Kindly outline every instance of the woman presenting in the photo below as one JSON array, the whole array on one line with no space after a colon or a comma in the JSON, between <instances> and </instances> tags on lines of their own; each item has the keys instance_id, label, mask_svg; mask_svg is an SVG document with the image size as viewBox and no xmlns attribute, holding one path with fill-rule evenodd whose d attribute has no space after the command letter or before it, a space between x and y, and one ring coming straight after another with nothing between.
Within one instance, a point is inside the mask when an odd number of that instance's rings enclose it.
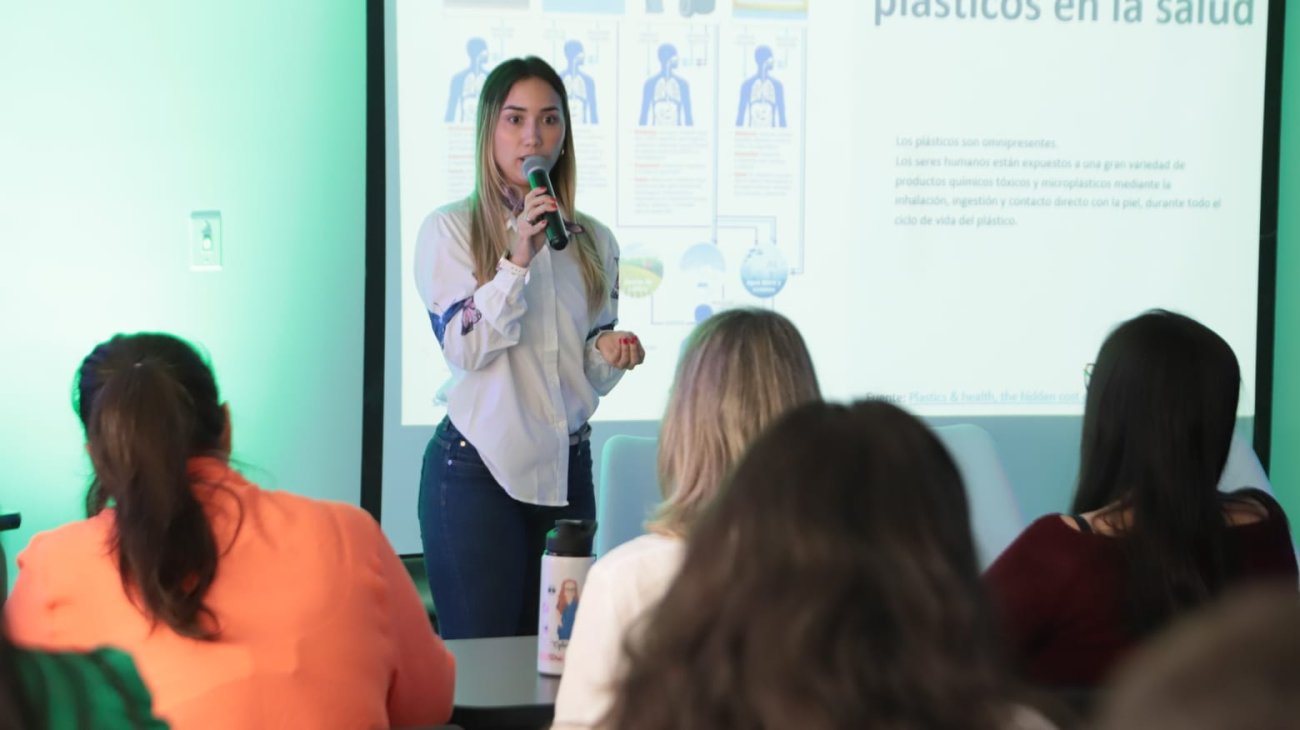
<instances>
[{"instance_id":1,"label":"woman presenting","mask_svg":"<svg viewBox=\"0 0 1300 730\"><path fill-rule=\"evenodd\" d=\"M476 190L468 197L431 212L419 230L415 258L416 283L455 381L448 391L448 411L425 450L418 508L429 579L443 637L456 639L536 633L541 556L547 532L559 518L595 518L588 417L626 371L643 362L645 353L635 334L616 330L618 246L607 226L575 211L576 168L568 105L560 77L544 60L531 57L503 61L488 75L478 100ZM546 215L553 211L563 218L572 244L557 251L546 246ZM531 188L522 170L524 158L541 156L549 167L551 188Z\"/></svg>"}]
</instances>

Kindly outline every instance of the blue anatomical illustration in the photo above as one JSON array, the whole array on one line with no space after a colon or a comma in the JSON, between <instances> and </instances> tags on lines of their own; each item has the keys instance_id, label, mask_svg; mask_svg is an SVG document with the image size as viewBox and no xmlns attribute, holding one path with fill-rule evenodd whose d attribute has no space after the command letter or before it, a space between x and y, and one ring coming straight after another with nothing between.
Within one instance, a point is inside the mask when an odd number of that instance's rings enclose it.
<instances>
[{"instance_id":1,"label":"blue anatomical illustration","mask_svg":"<svg viewBox=\"0 0 1300 730\"><path fill-rule=\"evenodd\" d=\"M595 83L591 76L581 69L586 59L585 49L579 40L568 40L564 46L566 65L560 74L567 94L572 120L579 124L598 124Z\"/></svg>"},{"instance_id":2,"label":"blue anatomical illustration","mask_svg":"<svg viewBox=\"0 0 1300 730\"><path fill-rule=\"evenodd\" d=\"M688 82L674 72L679 63L678 53L674 44L664 43L658 49L660 71L646 80L643 89L643 96L639 122L640 126L693 126Z\"/></svg>"},{"instance_id":3,"label":"blue anatomical illustration","mask_svg":"<svg viewBox=\"0 0 1300 730\"><path fill-rule=\"evenodd\" d=\"M472 37L467 43L468 66L453 76L451 80L449 96L444 119L449 123L455 122L460 123L473 122L480 92L488 73L488 49L486 41L479 37Z\"/></svg>"},{"instance_id":4,"label":"blue anatomical illustration","mask_svg":"<svg viewBox=\"0 0 1300 730\"><path fill-rule=\"evenodd\" d=\"M765 45L758 45L754 53L756 72L742 83L740 91L740 101L736 121L736 127L769 128L786 126L784 91L782 83L770 74L774 64L772 49Z\"/></svg>"}]
</instances>

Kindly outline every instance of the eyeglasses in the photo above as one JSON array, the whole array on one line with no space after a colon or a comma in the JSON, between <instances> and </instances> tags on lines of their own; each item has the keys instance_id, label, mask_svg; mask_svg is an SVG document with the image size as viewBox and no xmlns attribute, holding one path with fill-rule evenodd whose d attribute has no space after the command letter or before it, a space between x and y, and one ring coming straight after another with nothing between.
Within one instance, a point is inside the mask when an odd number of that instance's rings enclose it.
<instances>
[{"instance_id":1,"label":"eyeglasses","mask_svg":"<svg viewBox=\"0 0 1300 730\"><path fill-rule=\"evenodd\" d=\"M1085 389L1089 388L1091 378L1095 367L1095 363L1087 363L1083 368L1083 373Z\"/></svg>"}]
</instances>

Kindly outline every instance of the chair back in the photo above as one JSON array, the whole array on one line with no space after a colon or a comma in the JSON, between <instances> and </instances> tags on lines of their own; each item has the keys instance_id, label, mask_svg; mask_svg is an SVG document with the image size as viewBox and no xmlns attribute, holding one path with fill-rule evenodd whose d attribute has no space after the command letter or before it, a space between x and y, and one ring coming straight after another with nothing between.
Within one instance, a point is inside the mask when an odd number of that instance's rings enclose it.
<instances>
[{"instance_id":1,"label":"chair back","mask_svg":"<svg viewBox=\"0 0 1300 730\"><path fill-rule=\"evenodd\" d=\"M1219 485L1220 491L1232 491L1245 487L1254 487L1273 495L1270 482L1254 449L1241 435L1234 433L1230 446L1230 450Z\"/></svg>"},{"instance_id":2,"label":"chair back","mask_svg":"<svg viewBox=\"0 0 1300 730\"><path fill-rule=\"evenodd\" d=\"M430 587L423 554L407 554L399 556L403 565L414 584L432 624L435 630L438 630L437 614Z\"/></svg>"},{"instance_id":3,"label":"chair back","mask_svg":"<svg viewBox=\"0 0 1300 730\"><path fill-rule=\"evenodd\" d=\"M1266 473L1258 456L1250 443L1239 434L1234 433L1226 463L1218 487L1219 491L1229 492L1248 487L1258 488L1272 496L1276 496ZM1296 555L1297 563L1300 563L1300 544L1293 539L1293 545Z\"/></svg>"},{"instance_id":4,"label":"chair back","mask_svg":"<svg viewBox=\"0 0 1300 730\"><path fill-rule=\"evenodd\" d=\"M979 556L981 568L986 568L1019 534L1025 526L1020 509L991 435L983 428L970 424L954 424L932 429L955 462L965 486L971 515L972 528Z\"/></svg>"},{"instance_id":5,"label":"chair back","mask_svg":"<svg viewBox=\"0 0 1300 730\"><path fill-rule=\"evenodd\" d=\"M1023 530L1024 522L992 437L986 430L970 423L936 427L934 432L955 461L966 488L971 511L972 524L982 567L986 567ZM662 500L657 477L657 438L616 435L607 440L602 452L597 508L598 529L595 542L598 557L624 542L645 533L644 524Z\"/></svg>"},{"instance_id":6,"label":"chair back","mask_svg":"<svg viewBox=\"0 0 1300 730\"><path fill-rule=\"evenodd\" d=\"M8 583L7 558L2 541L0 541L0 608L2 608L7 598ZM17 513L0 515L0 532L14 530L21 526L21 515Z\"/></svg>"},{"instance_id":7,"label":"chair back","mask_svg":"<svg viewBox=\"0 0 1300 730\"><path fill-rule=\"evenodd\" d=\"M614 435L607 440L602 450L597 507L598 527L595 542L596 554L602 556L615 547L645 533L644 525L662 499L657 476L658 438L623 435Z\"/></svg>"}]
</instances>

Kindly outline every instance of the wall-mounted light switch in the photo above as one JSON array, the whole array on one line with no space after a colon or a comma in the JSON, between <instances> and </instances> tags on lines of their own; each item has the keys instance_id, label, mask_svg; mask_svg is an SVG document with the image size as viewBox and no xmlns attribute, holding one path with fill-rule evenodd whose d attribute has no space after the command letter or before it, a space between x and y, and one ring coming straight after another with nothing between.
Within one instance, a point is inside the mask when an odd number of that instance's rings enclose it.
<instances>
[{"instance_id":1,"label":"wall-mounted light switch","mask_svg":"<svg viewBox=\"0 0 1300 730\"><path fill-rule=\"evenodd\" d=\"M221 215L219 211L193 211L190 217L190 233L189 237L190 269L194 271L221 271L223 266L222 231Z\"/></svg>"}]
</instances>

